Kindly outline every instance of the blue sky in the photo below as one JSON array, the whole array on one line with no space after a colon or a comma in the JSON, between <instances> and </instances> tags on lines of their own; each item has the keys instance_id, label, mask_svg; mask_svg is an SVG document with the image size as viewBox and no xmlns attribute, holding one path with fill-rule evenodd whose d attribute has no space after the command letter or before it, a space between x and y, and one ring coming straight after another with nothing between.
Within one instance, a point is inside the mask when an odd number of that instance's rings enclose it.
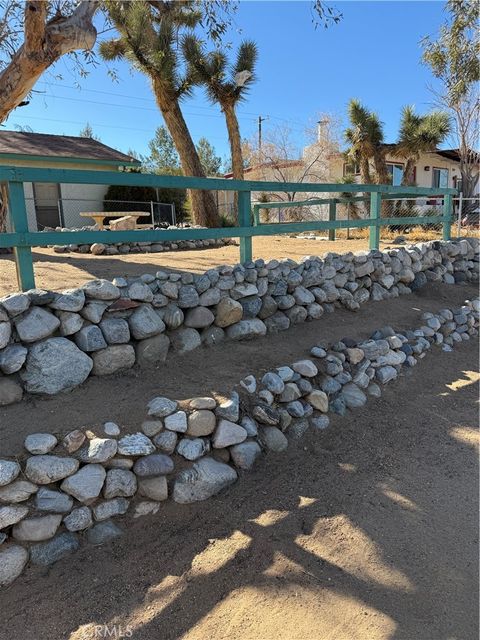
<instances>
[{"instance_id":1,"label":"blue sky","mask_svg":"<svg viewBox=\"0 0 480 640\"><path fill-rule=\"evenodd\" d=\"M268 118L263 127L288 124L300 147L304 143L304 128L314 122L319 112L333 112L344 118L346 106L351 97L356 97L378 113L384 123L387 141L395 141L401 106L414 103L420 112L430 110L432 98L426 86L434 82L428 69L420 63L421 50L419 43L422 36L436 33L444 18L444 3L435 1L352 1L332 3L343 13L342 21L326 30L312 26L310 3L302 1L268 2L241 0L233 31L228 36L234 46L243 38L255 39L259 48L258 82L253 86L248 101L238 107L242 137L255 135L258 114ZM90 72L87 78L78 80L81 88L74 88L77 80L68 62L60 61L53 70L63 78L59 81L51 74L44 76L35 88L43 93L34 95L29 106L17 110L8 118L7 127L13 129L15 125L29 126L37 132L76 135L88 120L104 143L124 151L130 148L145 154L156 126L162 124L162 119L153 99L147 78L123 64L115 64L119 77L118 84L111 81L104 62ZM228 142L222 114L207 102L202 91L198 89L193 98L184 101L183 110L193 138L207 137L222 157L228 155Z\"/></svg>"}]
</instances>

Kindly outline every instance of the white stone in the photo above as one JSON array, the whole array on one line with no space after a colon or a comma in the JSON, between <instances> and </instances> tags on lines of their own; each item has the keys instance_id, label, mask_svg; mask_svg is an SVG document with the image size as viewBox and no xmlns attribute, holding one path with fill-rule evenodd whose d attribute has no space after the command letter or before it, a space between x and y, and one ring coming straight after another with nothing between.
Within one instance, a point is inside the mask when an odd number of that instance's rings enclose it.
<instances>
[{"instance_id":1,"label":"white stone","mask_svg":"<svg viewBox=\"0 0 480 640\"><path fill-rule=\"evenodd\" d=\"M5 460L0 459L0 487L6 485L10 483L17 477L20 472L20 466L17 462L13 461Z\"/></svg>"},{"instance_id":2,"label":"white stone","mask_svg":"<svg viewBox=\"0 0 480 640\"><path fill-rule=\"evenodd\" d=\"M57 442L57 438L51 434L45 433L35 433L27 436L24 442L24 446L27 451L32 454L45 454L49 452L56 446Z\"/></svg>"},{"instance_id":3,"label":"white stone","mask_svg":"<svg viewBox=\"0 0 480 640\"><path fill-rule=\"evenodd\" d=\"M247 437L247 431L239 425L225 419L221 419L213 436L212 443L214 448L222 448L237 444L244 441Z\"/></svg>"},{"instance_id":4,"label":"white stone","mask_svg":"<svg viewBox=\"0 0 480 640\"><path fill-rule=\"evenodd\" d=\"M106 472L103 466L99 464L86 464L79 471L62 482L61 486L61 490L71 495L84 504L90 504L99 496L103 486L106 475Z\"/></svg>"},{"instance_id":5,"label":"white stone","mask_svg":"<svg viewBox=\"0 0 480 640\"><path fill-rule=\"evenodd\" d=\"M173 494L173 498L177 503L186 504L206 499L214 495L237 480L237 472L228 465L217 461L209 457L205 457L196 462L191 469L187 469L181 472L177 477L174 484Z\"/></svg>"},{"instance_id":6,"label":"white stone","mask_svg":"<svg viewBox=\"0 0 480 640\"><path fill-rule=\"evenodd\" d=\"M138 432L136 433L123 436L118 442L118 453L122 455L144 456L152 453L155 451L155 447L151 440L143 433Z\"/></svg>"},{"instance_id":7,"label":"white stone","mask_svg":"<svg viewBox=\"0 0 480 640\"><path fill-rule=\"evenodd\" d=\"M10 545L3 550L0 550L0 587L5 587L12 583L22 572L28 560L29 555L27 550L18 545Z\"/></svg>"},{"instance_id":8,"label":"white stone","mask_svg":"<svg viewBox=\"0 0 480 640\"><path fill-rule=\"evenodd\" d=\"M26 477L32 482L39 484L49 484L63 479L71 475L76 472L79 466L79 461L73 458L53 456L54 455L38 455L27 459L25 470Z\"/></svg>"},{"instance_id":9,"label":"white stone","mask_svg":"<svg viewBox=\"0 0 480 640\"><path fill-rule=\"evenodd\" d=\"M12 534L15 539L20 541L37 542L52 538L55 534L62 520L62 515L52 514L51 515L39 516L24 519L18 523L13 527Z\"/></svg>"},{"instance_id":10,"label":"white stone","mask_svg":"<svg viewBox=\"0 0 480 640\"><path fill-rule=\"evenodd\" d=\"M10 505L6 506L0 506L0 530L17 523L21 520L27 515L29 510L28 507L20 505Z\"/></svg>"},{"instance_id":11,"label":"white stone","mask_svg":"<svg viewBox=\"0 0 480 640\"><path fill-rule=\"evenodd\" d=\"M165 416L164 422L165 428L171 431L182 433L186 432L188 427L186 413L183 411L177 411L177 412L166 417Z\"/></svg>"},{"instance_id":12,"label":"white stone","mask_svg":"<svg viewBox=\"0 0 480 640\"><path fill-rule=\"evenodd\" d=\"M296 362L292 366L293 370L303 376L308 377L313 377L318 374L318 370L314 363L309 360L304 360Z\"/></svg>"}]
</instances>

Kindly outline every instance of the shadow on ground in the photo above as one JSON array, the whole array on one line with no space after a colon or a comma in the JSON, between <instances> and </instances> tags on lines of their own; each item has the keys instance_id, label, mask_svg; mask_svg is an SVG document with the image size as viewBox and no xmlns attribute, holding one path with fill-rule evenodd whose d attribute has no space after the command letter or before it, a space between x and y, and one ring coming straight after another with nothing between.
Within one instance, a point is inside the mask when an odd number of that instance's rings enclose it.
<instances>
[{"instance_id":1,"label":"shadow on ground","mask_svg":"<svg viewBox=\"0 0 480 640\"><path fill-rule=\"evenodd\" d=\"M309 434L281 455L269 455L230 489L207 502L186 506L164 503L157 515L129 523L124 538L100 548L84 547L80 552L45 571L31 568L2 594L1 638L21 637L26 640L103 638L114 626L136 640L177 639L348 640L354 639L383 640L473 640L478 637L477 544L478 501L477 458L475 447L478 390L473 382L477 365L476 342L470 342L447 354L437 350L386 389L382 398L343 418L335 418L329 431Z\"/></svg>"}]
</instances>

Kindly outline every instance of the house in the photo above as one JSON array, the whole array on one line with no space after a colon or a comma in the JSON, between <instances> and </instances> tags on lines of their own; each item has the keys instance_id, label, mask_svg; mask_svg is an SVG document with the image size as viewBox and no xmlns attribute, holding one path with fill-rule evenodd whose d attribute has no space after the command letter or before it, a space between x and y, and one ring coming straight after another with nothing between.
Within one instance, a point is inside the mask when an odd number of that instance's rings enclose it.
<instances>
[{"instance_id":1,"label":"house","mask_svg":"<svg viewBox=\"0 0 480 640\"><path fill-rule=\"evenodd\" d=\"M89 171L115 171L128 167L140 167L140 162L92 138L0 130L0 165L20 167L70 169ZM90 223L90 220L80 216L80 212L102 211L104 197L109 185L80 184L60 183L25 183L24 187L30 231L41 230L46 227L80 227Z\"/></svg>"}]
</instances>

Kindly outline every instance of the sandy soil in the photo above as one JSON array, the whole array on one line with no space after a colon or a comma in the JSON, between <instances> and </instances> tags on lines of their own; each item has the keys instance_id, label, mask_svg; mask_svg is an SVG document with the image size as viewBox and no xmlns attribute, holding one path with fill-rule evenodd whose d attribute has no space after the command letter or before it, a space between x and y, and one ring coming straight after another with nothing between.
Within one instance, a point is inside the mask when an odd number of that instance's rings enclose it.
<instances>
[{"instance_id":1,"label":"sandy soil","mask_svg":"<svg viewBox=\"0 0 480 640\"><path fill-rule=\"evenodd\" d=\"M33 250L36 281L37 287L56 290L75 287L91 279L100 278L112 279L117 276L137 276L146 273L154 273L160 269L202 272L221 264L236 264L239 260L239 246L230 246L206 250L179 251L160 253L135 254L123 256L97 256L74 253L56 254L50 249L37 248ZM339 240L335 242L291 238L284 236L253 238L253 248L254 258L281 259L288 257L296 261L306 255L322 255L330 251L339 253L367 249L369 240ZM14 259L12 255L0 255L0 296L18 290ZM383 242L382 247L392 246Z\"/></svg>"},{"instance_id":2,"label":"sandy soil","mask_svg":"<svg viewBox=\"0 0 480 640\"><path fill-rule=\"evenodd\" d=\"M478 480L475 448L477 412L477 343L472 341L447 354L437 349L385 390L384 396L345 418L333 417L331 429L321 434L309 434L282 454L263 457L256 468L227 491L207 502L186 506L164 503L157 515L125 523L127 533L116 542L97 548L88 546L46 571L32 567L0 596L0 640L89 640L127 633L136 640L453 640L475 640L478 636ZM208 359L203 348L154 370L133 371L116 379L93 379L69 394L46 400L32 400L0 410L1 454L18 453L25 433L41 430L59 432L112 419L133 430L139 427L146 401L156 393L183 398L197 394L226 392L242 376L305 356L315 340L364 335L388 322L399 328L416 326L422 311L457 305L475 293L473 287L434 286L396 300L369 304L355 314L343 310L280 335L210 350Z\"/></svg>"}]
</instances>

